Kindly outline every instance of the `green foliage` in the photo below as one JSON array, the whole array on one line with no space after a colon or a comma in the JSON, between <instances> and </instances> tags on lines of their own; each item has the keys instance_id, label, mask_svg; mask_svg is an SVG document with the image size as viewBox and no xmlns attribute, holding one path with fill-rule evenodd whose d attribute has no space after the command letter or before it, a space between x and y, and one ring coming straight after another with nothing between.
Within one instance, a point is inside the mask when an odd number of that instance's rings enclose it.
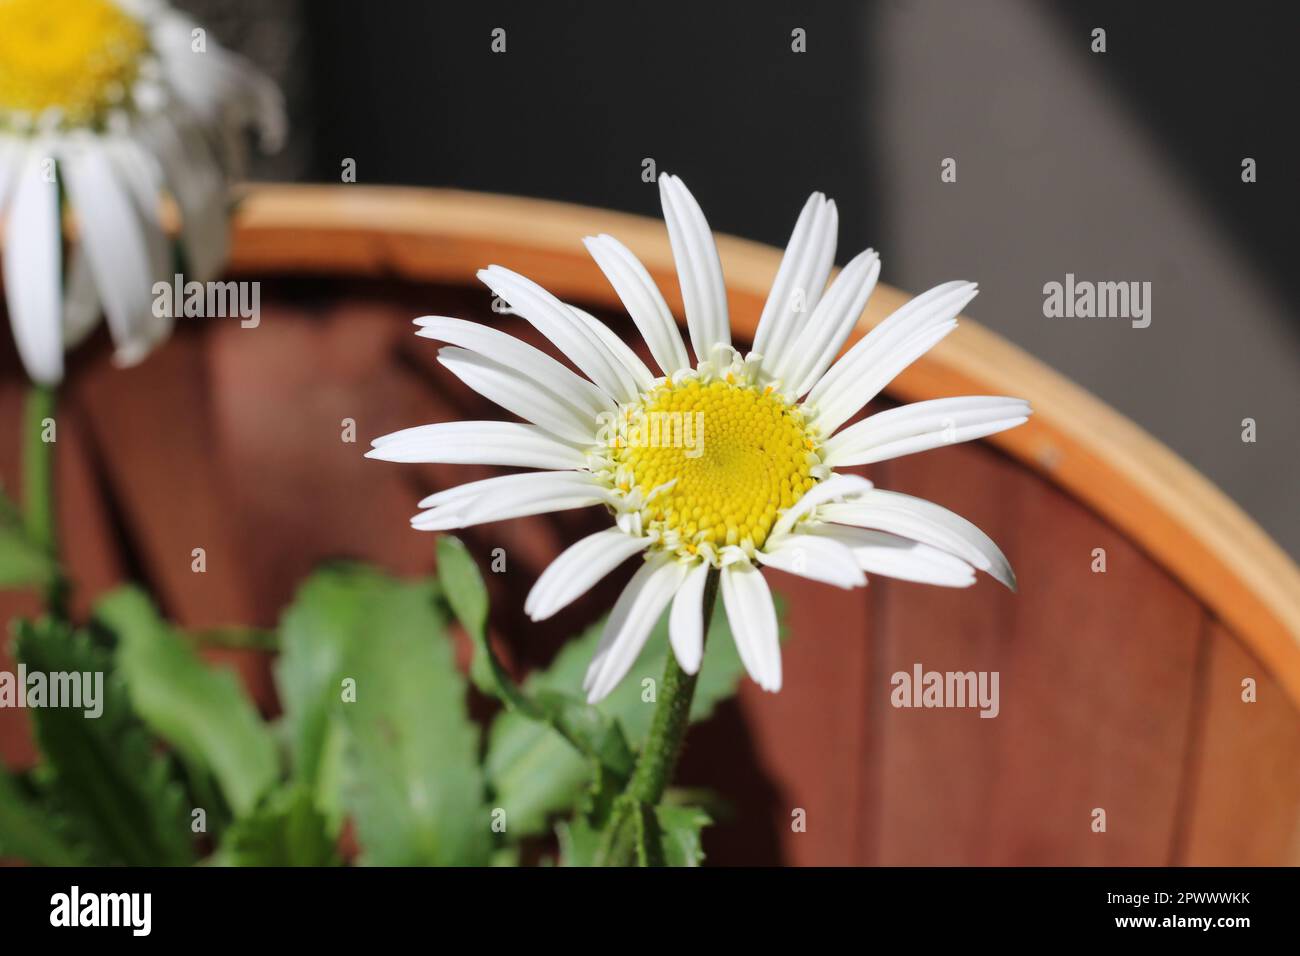
<instances>
[{"instance_id":1,"label":"green foliage","mask_svg":"<svg viewBox=\"0 0 1300 956\"><path fill-rule=\"evenodd\" d=\"M31 671L104 673L103 716L95 720L68 708L32 711L44 762L26 781L0 773L0 851L37 864L186 864L196 857L189 811L203 807L216 848L211 862L235 866L325 866L341 864L338 843L345 819L352 819L363 865L517 865L530 854L519 841L545 832L556 816L561 863L570 866L633 860L640 865L697 866L702 861L701 833L712 815L672 792L656 807L634 800L626 787L656 707L646 679L660 681L668 649L666 620L660 621L625 681L597 707L584 703L581 681L601 632L599 623L563 649L550 668L517 686L493 654L487 637L488 594L473 560L457 539L444 537L438 543L438 581L399 581L368 567L345 564L327 567L304 582L274 633L240 628L186 635L164 621L142 593L130 587L113 592L96 605L96 619L117 641L112 653L60 622L20 623L18 652ZM232 674L206 665L193 647L212 642L281 649L274 670L284 716L274 727L264 723ZM735 688L743 669L720 608L715 614L690 716L702 720ZM480 690L504 703L483 748L479 728L467 715L467 683L456 667L448 614L457 616L475 647L470 677ZM494 807L506 810L504 833L493 833ZM171 754L155 746L150 733L171 746Z\"/></svg>"},{"instance_id":2,"label":"green foliage","mask_svg":"<svg viewBox=\"0 0 1300 956\"><path fill-rule=\"evenodd\" d=\"M602 831L580 816L571 819L559 821L555 827L559 845L561 864L566 867L588 867L597 865L602 843Z\"/></svg>"},{"instance_id":3,"label":"green foliage","mask_svg":"<svg viewBox=\"0 0 1300 956\"><path fill-rule=\"evenodd\" d=\"M40 866L71 866L85 864L85 855L64 840L50 805L41 795L27 792L19 779L0 769L0 857L12 857Z\"/></svg>"},{"instance_id":4,"label":"green foliage","mask_svg":"<svg viewBox=\"0 0 1300 956\"><path fill-rule=\"evenodd\" d=\"M701 838L702 830L712 822L708 814L700 808L665 804L655 807L656 820L663 864L672 867L699 867L704 859Z\"/></svg>"},{"instance_id":5,"label":"green foliage","mask_svg":"<svg viewBox=\"0 0 1300 956\"><path fill-rule=\"evenodd\" d=\"M347 673L346 662L357 642L364 642L371 624L368 618L371 596L384 580L377 572L341 565L317 572L301 586L294 600L281 619L281 654L275 666L276 683L284 713L283 728L291 757L293 779L313 789L334 792L338 779L338 760L333 761L334 774L323 773L333 739L335 752L340 746L342 729L341 684ZM319 803L329 803L328 793L320 793Z\"/></svg>"},{"instance_id":6,"label":"green foliage","mask_svg":"<svg viewBox=\"0 0 1300 956\"><path fill-rule=\"evenodd\" d=\"M0 587L9 588L32 586L42 586L48 583L55 574L56 566L51 556L28 535L18 509L4 494L0 492Z\"/></svg>"},{"instance_id":7,"label":"green foliage","mask_svg":"<svg viewBox=\"0 0 1300 956\"><path fill-rule=\"evenodd\" d=\"M37 741L47 764L48 795L68 829L72 842L83 848L88 861L101 864L182 865L193 861L187 809L182 788L174 781L168 759L155 753L144 728L130 711L126 690L112 672L111 656L62 623L47 621L18 623L17 656L29 670L48 675L56 673L90 675L103 674L101 712L96 718L75 707L38 707L31 710Z\"/></svg>"},{"instance_id":8,"label":"green foliage","mask_svg":"<svg viewBox=\"0 0 1300 956\"><path fill-rule=\"evenodd\" d=\"M592 765L551 728L510 710L499 715L490 729L486 769L498 803L508 810L511 831L521 836L545 832L550 816L574 807L593 778ZM656 625L643 651L623 682L594 710L617 722L633 747L639 747L649 729L655 703L643 698L643 682L647 677L659 682L668 649L667 616ZM692 708L692 721L706 720L719 702L733 693L744 671L721 606L714 614ZM600 636L602 621L565 646L547 671L534 674L525 684L525 691L539 694L549 691L579 695L582 679Z\"/></svg>"},{"instance_id":9,"label":"green foliage","mask_svg":"<svg viewBox=\"0 0 1300 956\"><path fill-rule=\"evenodd\" d=\"M514 687L491 651L487 636L487 625L489 600L486 587L472 557L462 542L453 536L440 536L436 544L438 579L443 597L474 643L475 650L470 673L475 686L485 693L503 699L509 699Z\"/></svg>"},{"instance_id":10,"label":"green foliage","mask_svg":"<svg viewBox=\"0 0 1300 956\"><path fill-rule=\"evenodd\" d=\"M344 734L340 788L342 805L355 820L364 863L378 865L475 865L488 863L492 852L490 809L483 800L483 777L478 758L479 732L465 711L465 681L456 669L436 586L429 582L404 583L361 567L338 567L319 573L303 587L284 621L283 634L285 657L278 672L285 695L287 723L299 779L318 793L330 734ZM355 700L345 699L340 689L345 678L355 689Z\"/></svg>"},{"instance_id":11,"label":"green foliage","mask_svg":"<svg viewBox=\"0 0 1300 956\"><path fill-rule=\"evenodd\" d=\"M564 866L608 866L612 861L626 858L641 866L696 867L704 860L701 837L703 829L713 821L702 808L669 804L650 806L624 795L619 797L605 824L597 825L581 814L574 819L560 822L556 829Z\"/></svg>"},{"instance_id":12,"label":"green foliage","mask_svg":"<svg viewBox=\"0 0 1300 956\"><path fill-rule=\"evenodd\" d=\"M237 821L225 834L216 862L231 866L267 866L290 867L336 866L340 864L335 837L331 834L328 821L317 807L311 791L302 786L290 785L276 790L251 814Z\"/></svg>"},{"instance_id":13,"label":"green foliage","mask_svg":"<svg viewBox=\"0 0 1300 956\"><path fill-rule=\"evenodd\" d=\"M509 677L491 649L486 629L488 598L481 576L463 544L456 537L444 536L438 543L439 577L445 598L473 641L475 649L470 675L481 691L497 698L527 719L550 727L592 765L600 767L617 778L626 780L633 768L634 756L618 723L574 694L545 689L533 695L522 692Z\"/></svg>"},{"instance_id":14,"label":"green foliage","mask_svg":"<svg viewBox=\"0 0 1300 956\"><path fill-rule=\"evenodd\" d=\"M117 664L127 686L135 712L192 765L210 771L237 816L248 814L279 777L279 759L273 737L242 690L234 673L209 667L158 614L145 595L130 586L112 592L96 605L95 617L118 637Z\"/></svg>"}]
</instances>

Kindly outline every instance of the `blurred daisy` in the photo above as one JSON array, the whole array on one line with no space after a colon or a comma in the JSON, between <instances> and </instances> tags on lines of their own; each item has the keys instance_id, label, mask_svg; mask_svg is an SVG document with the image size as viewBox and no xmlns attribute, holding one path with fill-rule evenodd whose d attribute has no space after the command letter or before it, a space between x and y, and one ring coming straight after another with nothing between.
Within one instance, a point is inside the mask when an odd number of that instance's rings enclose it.
<instances>
[{"instance_id":1,"label":"blurred daisy","mask_svg":"<svg viewBox=\"0 0 1300 956\"><path fill-rule=\"evenodd\" d=\"M693 366L665 300L643 265L617 240L605 234L585 241L648 345L660 374L653 372L607 326L499 265L479 272L479 279L566 355L586 378L526 343L492 328L452 318L418 318L419 335L451 344L439 352L439 361L476 391L530 423L456 422L411 428L377 439L368 456L391 461L489 464L540 469L461 485L425 498L413 527L441 530L598 504L608 507L615 524L571 545L543 572L525 603L534 621L556 614L633 554L645 558L612 610L584 684L592 703L609 694L636 660L655 622L670 604L670 643L683 670L696 673L703 651L702 605L707 573L720 568L720 593L742 661L759 686L776 692L782 681L777 619L762 567L772 567L846 589L864 585L868 573L950 587L970 586L978 568L1014 589L1013 571L996 545L970 522L935 504L882 489L840 470L991 434L1025 422L1031 409L1020 399L995 397L946 398L893 408L842 428L900 372L955 328L957 315L977 292L973 282L940 285L900 308L835 361L876 283L881 262L871 249L855 257L825 289L835 254L838 215L834 203L814 192L797 221L747 356L732 348L724 283L716 245L700 208L679 178L660 177L661 198L696 362Z\"/></svg>"},{"instance_id":2,"label":"blurred daisy","mask_svg":"<svg viewBox=\"0 0 1300 956\"><path fill-rule=\"evenodd\" d=\"M62 378L64 347L76 344L90 331L103 308L121 364L135 363L169 333L172 318L153 314L153 284L180 271L202 282L220 270L228 245L228 179L240 170L243 128L256 124L266 146L275 147L283 133L283 113L278 90L241 58L220 48L188 19L155 0L0 0L0 219L4 220L3 277L10 321L21 358L33 380L49 384ZM180 214L181 270L160 219L160 206L170 195ZM75 222L73 241L64 244L62 213L66 207Z\"/></svg>"}]
</instances>

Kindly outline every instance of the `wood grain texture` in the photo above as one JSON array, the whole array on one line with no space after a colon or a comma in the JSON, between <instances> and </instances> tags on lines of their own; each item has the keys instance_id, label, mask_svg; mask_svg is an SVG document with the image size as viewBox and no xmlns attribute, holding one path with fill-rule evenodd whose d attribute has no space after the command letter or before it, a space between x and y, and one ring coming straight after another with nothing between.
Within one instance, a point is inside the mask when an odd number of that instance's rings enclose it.
<instances>
[{"instance_id":1,"label":"wood grain texture","mask_svg":"<svg viewBox=\"0 0 1300 956\"><path fill-rule=\"evenodd\" d=\"M204 344L196 329L175 336L147 362L126 370L102 362L89 367L73 381L72 395L84 414L101 465L104 491L135 548L136 575L143 575L164 610L187 627L214 627L251 621L245 561L231 532L230 490L237 476L226 474L225 462L214 442L211 411L211 391L205 372ZM194 571L194 549L203 549L206 572Z\"/></svg>"},{"instance_id":2,"label":"wood grain texture","mask_svg":"<svg viewBox=\"0 0 1300 956\"><path fill-rule=\"evenodd\" d=\"M898 709L881 705L891 688L883 681L871 689L883 737L880 863L1051 865L1068 864L1166 865L1179 805L1202 607L1128 540L1048 482L979 445L960 445L888 462L890 487L938 502L972 519L1002 546L1019 575L1019 593L1010 593L983 576L973 589L952 591L889 581L884 587L879 674L912 670L914 663L938 672L995 671L1000 675L1000 712L996 718L982 719L975 710ZM1095 808L1106 811L1106 832L1090 829ZM1097 547L1105 551L1106 572L1091 571Z\"/></svg>"},{"instance_id":3,"label":"wood grain texture","mask_svg":"<svg viewBox=\"0 0 1300 956\"><path fill-rule=\"evenodd\" d=\"M871 624L871 595L861 591L844 591L778 572L769 574L770 588L786 600L788 636L782 655L784 688L816 688L815 692L767 694L746 678L742 683L738 703L751 739L752 758L767 780L774 796L763 809L782 861L792 865L855 865L863 862L857 847L875 809L869 790L872 775L866 758L869 724L863 719L873 635ZM745 801L746 793L724 779L730 800ZM709 743L716 751L728 746L725 740L692 741L692 749ZM749 862L745 856L729 862ZM709 781L705 772L699 782Z\"/></svg>"},{"instance_id":4,"label":"wood grain texture","mask_svg":"<svg viewBox=\"0 0 1300 956\"><path fill-rule=\"evenodd\" d=\"M1217 621L1207 626L1208 651L1203 680L1194 699L1200 742L1189 761L1186 818L1174 859L1176 863L1192 865L1300 866L1300 723L1280 684L1254 656ZM1254 679L1256 699L1252 704L1243 700L1243 679Z\"/></svg>"}]
</instances>

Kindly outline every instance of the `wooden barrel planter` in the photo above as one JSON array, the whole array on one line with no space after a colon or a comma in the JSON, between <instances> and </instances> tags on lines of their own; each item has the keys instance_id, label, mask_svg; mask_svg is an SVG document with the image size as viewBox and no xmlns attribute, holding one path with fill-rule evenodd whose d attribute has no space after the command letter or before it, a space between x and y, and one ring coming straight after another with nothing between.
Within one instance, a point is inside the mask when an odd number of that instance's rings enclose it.
<instances>
[{"instance_id":1,"label":"wooden barrel planter","mask_svg":"<svg viewBox=\"0 0 1300 956\"><path fill-rule=\"evenodd\" d=\"M706 837L710 862L728 864L1292 864L1300 862L1300 571L1263 532L1206 480L1119 414L970 320L889 387L887 403L965 394L1013 394L1033 401L1031 423L995 437L865 468L878 485L931 499L968 517L1000 543L1020 577L1017 595L986 579L958 592L874 578L869 588L847 593L774 574L772 587L787 599L786 689L769 696L750 683L689 739L681 782L716 788L735 813ZM505 417L436 364L436 345L413 336L412 317L437 313L486 321L541 345L523 320L496 314L474 271L496 261L607 319L629 341L640 341L579 239L611 232L639 254L680 316L678 288L663 224L639 217L535 200L416 189L269 186L250 189L240 207L231 273L261 282L261 325L242 329L237 319L190 320L148 361L128 371L111 368L103 334L73 356L59 414L58 495L62 542L82 614L101 591L127 578L147 582L168 613L187 626L271 625L303 576L326 558L354 556L408 575L432 570L433 539L406 526L420 496L493 469L396 465L362 459L370 438L425 421ZM590 509L470 528L463 536L485 567L492 548L506 549L507 571L490 575L493 626L518 676L548 661L564 640L607 609L631 567L554 619L536 626L521 611L530 584L564 544L603 525ZM975 710L894 708L890 676L919 664L927 670L999 672L1001 712L983 720ZM726 237L720 240L736 340L752 336L780 251ZM258 652L215 652L216 662L238 666L264 710L275 711L266 656ZM18 767L35 758L21 711L0 711L0 757ZM10 344L0 352L0 422L16 423L25 382ZM882 285L873 295L860 335L908 297ZM0 471L7 487L18 487L16 428L4 427ZM34 598L3 594L0 617L32 611ZM191 550L206 549L207 574L191 573ZM1093 571L1096 549L1105 549L1106 573ZM1094 832L1095 809L1105 810L1106 832ZM343 441L347 419L355 422L357 443ZM1255 702L1242 700L1245 679L1254 681Z\"/></svg>"}]
</instances>

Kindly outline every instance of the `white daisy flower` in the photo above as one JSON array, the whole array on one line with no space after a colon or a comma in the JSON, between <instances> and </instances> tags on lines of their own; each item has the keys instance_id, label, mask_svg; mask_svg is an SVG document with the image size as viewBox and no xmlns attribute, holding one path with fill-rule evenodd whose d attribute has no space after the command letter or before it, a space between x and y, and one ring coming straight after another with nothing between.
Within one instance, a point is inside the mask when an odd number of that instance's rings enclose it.
<instances>
[{"instance_id":1,"label":"white daisy flower","mask_svg":"<svg viewBox=\"0 0 1300 956\"><path fill-rule=\"evenodd\" d=\"M188 19L157 0L0 0L0 219L4 220L3 275L11 326L24 366L37 383L56 383L63 375L63 350L84 338L104 311L120 364L136 362L169 333L172 318L153 314L153 285L178 271L159 213L168 195L179 211L182 260L189 277L204 282L220 269L228 248L228 180L242 162L242 131L249 124L259 127L264 145L274 148L284 133L283 109L277 89L240 57L220 48ZM74 239L65 250L62 221L65 202L76 223Z\"/></svg>"},{"instance_id":2,"label":"white daisy flower","mask_svg":"<svg viewBox=\"0 0 1300 956\"><path fill-rule=\"evenodd\" d=\"M655 374L605 324L498 265L479 272L481 281L570 358L584 378L539 350L501 331L453 318L417 318L421 336L446 342L438 361L473 389L529 423L451 422L407 429L378 439L367 456L390 461L487 464L539 469L465 484L426 497L412 523L416 529L442 530L593 505L609 508L614 525L572 544L543 572L524 605L534 621L554 615L634 554L645 558L612 610L584 685L591 703L605 697L627 673L659 617L670 606L670 644L683 671L696 673L703 652L703 594L709 569L720 569L720 592L740 656L752 679L771 692L781 688L782 675L776 612L761 569L771 567L842 588L862 586L868 573L951 587L970 586L978 569L1014 589L1013 571L997 546L973 524L936 504L883 489L840 470L991 434L1027 421L1029 403L1004 397L945 398L893 408L842 428L900 372L956 327L956 316L977 292L973 282L940 284L899 309L836 360L876 283L881 261L870 249L853 258L826 289L836 247L837 208L819 192L809 197L786 249L748 355L732 347L720 257L705 217L680 178L664 175L658 184L695 356L692 366L669 307L644 266L617 240L607 234L584 240L644 338L660 374Z\"/></svg>"}]
</instances>

